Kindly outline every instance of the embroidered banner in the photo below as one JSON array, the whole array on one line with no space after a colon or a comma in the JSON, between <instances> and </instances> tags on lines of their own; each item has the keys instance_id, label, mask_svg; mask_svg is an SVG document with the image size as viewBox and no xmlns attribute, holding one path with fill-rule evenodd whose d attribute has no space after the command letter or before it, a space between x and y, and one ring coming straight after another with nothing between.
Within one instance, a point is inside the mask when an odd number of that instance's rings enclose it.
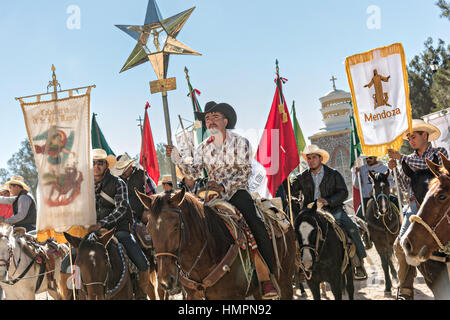
<instances>
[{"instance_id":1,"label":"embroidered banner","mask_svg":"<svg viewBox=\"0 0 450 320\"><path fill-rule=\"evenodd\" d=\"M63 232L67 232L75 236L83 237L86 233L88 227L96 223L93 172L91 155L90 106L90 88L86 94L50 101L39 101L35 103L21 103L28 135L33 150L39 178L39 193L37 201L38 208L37 217L37 241L44 241L49 237L55 238L60 243L66 243Z\"/></svg>"},{"instance_id":2,"label":"embroidered banner","mask_svg":"<svg viewBox=\"0 0 450 320\"><path fill-rule=\"evenodd\" d=\"M409 89L404 50L400 42L389 46L380 48L346 58L346 70L351 92L357 129L361 144L362 150L365 155L382 156L386 154L388 149L399 150L403 143L402 134L411 128L412 124L411 107L409 97Z\"/></svg>"},{"instance_id":3,"label":"embroidered banner","mask_svg":"<svg viewBox=\"0 0 450 320\"><path fill-rule=\"evenodd\" d=\"M450 108L440 111L423 117L424 121L435 126L440 130L441 134L438 140L431 142L436 147L443 147L447 149L445 150L450 150Z\"/></svg>"}]
</instances>

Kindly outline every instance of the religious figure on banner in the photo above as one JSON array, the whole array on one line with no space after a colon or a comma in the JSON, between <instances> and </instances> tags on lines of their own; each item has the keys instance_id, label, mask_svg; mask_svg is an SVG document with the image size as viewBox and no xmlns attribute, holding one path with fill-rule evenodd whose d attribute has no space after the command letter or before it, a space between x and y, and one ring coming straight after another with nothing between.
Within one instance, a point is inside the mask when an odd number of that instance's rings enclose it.
<instances>
[{"instance_id":1,"label":"religious figure on banner","mask_svg":"<svg viewBox=\"0 0 450 320\"><path fill-rule=\"evenodd\" d=\"M75 198L80 194L81 184L83 177L82 173L78 171L76 163L68 164L69 156L75 156L75 153L71 151L74 141L75 136L73 130L68 134L60 127L52 126L51 128L33 138L33 141L40 141L45 140L45 144L40 146L36 144L35 148L36 154L42 154L46 156L46 160L48 171L43 174L43 185L50 188L48 194L45 200L46 204L52 207L63 206L72 203Z\"/></svg>"},{"instance_id":2,"label":"religious figure on banner","mask_svg":"<svg viewBox=\"0 0 450 320\"><path fill-rule=\"evenodd\" d=\"M384 82L388 82L391 76L385 77L381 75L379 75L377 69L376 69L372 72L374 72L374 76L369 84L368 84L363 87L371 88L373 85L375 88L375 94L373 95L374 103L374 109L385 105L387 106L391 106L388 102L389 99L388 94L389 93L383 92L382 80Z\"/></svg>"}]
</instances>

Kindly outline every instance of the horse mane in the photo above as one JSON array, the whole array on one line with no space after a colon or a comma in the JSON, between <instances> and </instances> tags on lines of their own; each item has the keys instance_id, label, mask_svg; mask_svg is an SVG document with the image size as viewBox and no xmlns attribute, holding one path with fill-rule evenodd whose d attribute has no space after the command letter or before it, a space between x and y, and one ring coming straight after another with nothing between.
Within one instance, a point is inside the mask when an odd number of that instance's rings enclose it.
<instances>
[{"instance_id":1,"label":"horse mane","mask_svg":"<svg viewBox=\"0 0 450 320\"><path fill-rule=\"evenodd\" d=\"M97 243L99 239L97 233L95 232L91 232L84 237L80 243L79 247L81 248L82 247L93 248L95 243Z\"/></svg>"},{"instance_id":2,"label":"horse mane","mask_svg":"<svg viewBox=\"0 0 450 320\"><path fill-rule=\"evenodd\" d=\"M190 225L198 226L198 230L195 232L200 232L201 236L208 242L207 250L211 259L213 259L215 263L219 263L223 256L227 251L229 247L234 241L221 217L210 207L205 205L194 196L186 192L183 202L180 206L184 214L186 221Z\"/></svg>"}]
</instances>

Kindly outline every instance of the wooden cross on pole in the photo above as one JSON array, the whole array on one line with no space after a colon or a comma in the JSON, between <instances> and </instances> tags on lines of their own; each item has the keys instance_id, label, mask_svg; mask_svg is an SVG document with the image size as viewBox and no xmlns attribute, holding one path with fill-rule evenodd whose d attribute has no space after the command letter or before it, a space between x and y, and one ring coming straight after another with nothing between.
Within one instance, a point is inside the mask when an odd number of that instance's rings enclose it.
<instances>
[{"instance_id":1,"label":"wooden cross on pole","mask_svg":"<svg viewBox=\"0 0 450 320\"><path fill-rule=\"evenodd\" d=\"M333 75L332 78L329 80L333 82L333 88L336 92L337 89L336 88L335 82L337 79L337 77L336 79Z\"/></svg>"}]
</instances>

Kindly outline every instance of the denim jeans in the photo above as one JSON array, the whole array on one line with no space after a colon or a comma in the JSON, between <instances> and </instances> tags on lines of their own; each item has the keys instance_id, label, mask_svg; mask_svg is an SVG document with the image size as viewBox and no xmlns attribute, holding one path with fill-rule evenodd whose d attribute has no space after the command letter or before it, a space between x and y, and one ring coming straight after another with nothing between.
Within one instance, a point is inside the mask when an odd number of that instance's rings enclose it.
<instances>
[{"instance_id":1,"label":"denim jeans","mask_svg":"<svg viewBox=\"0 0 450 320\"><path fill-rule=\"evenodd\" d=\"M410 217L418 212L419 208L418 203L417 205L416 201L410 201L409 206L407 207L405 212L404 212L402 225L398 236L400 238L404 235L408 228L411 223L409 220Z\"/></svg>"},{"instance_id":2,"label":"denim jeans","mask_svg":"<svg viewBox=\"0 0 450 320\"><path fill-rule=\"evenodd\" d=\"M338 209L333 215L336 220L337 224L348 234L354 243L356 247L356 254L361 260L367 256L364 245L363 243L357 226L351 219L343 209Z\"/></svg>"},{"instance_id":3,"label":"denim jeans","mask_svg":"<svg viewBox=\"0 0 450 320\"><path fill-rule=\"evenodd\" d=\"M149 269L149 264L147 259L139 245L136 241L134 237L130 232L124 231L119 231L115 233L115 236L122 245L124 246L129 257L139 270L140 271L145 271Z\"/></svg>"}]
</instances>

